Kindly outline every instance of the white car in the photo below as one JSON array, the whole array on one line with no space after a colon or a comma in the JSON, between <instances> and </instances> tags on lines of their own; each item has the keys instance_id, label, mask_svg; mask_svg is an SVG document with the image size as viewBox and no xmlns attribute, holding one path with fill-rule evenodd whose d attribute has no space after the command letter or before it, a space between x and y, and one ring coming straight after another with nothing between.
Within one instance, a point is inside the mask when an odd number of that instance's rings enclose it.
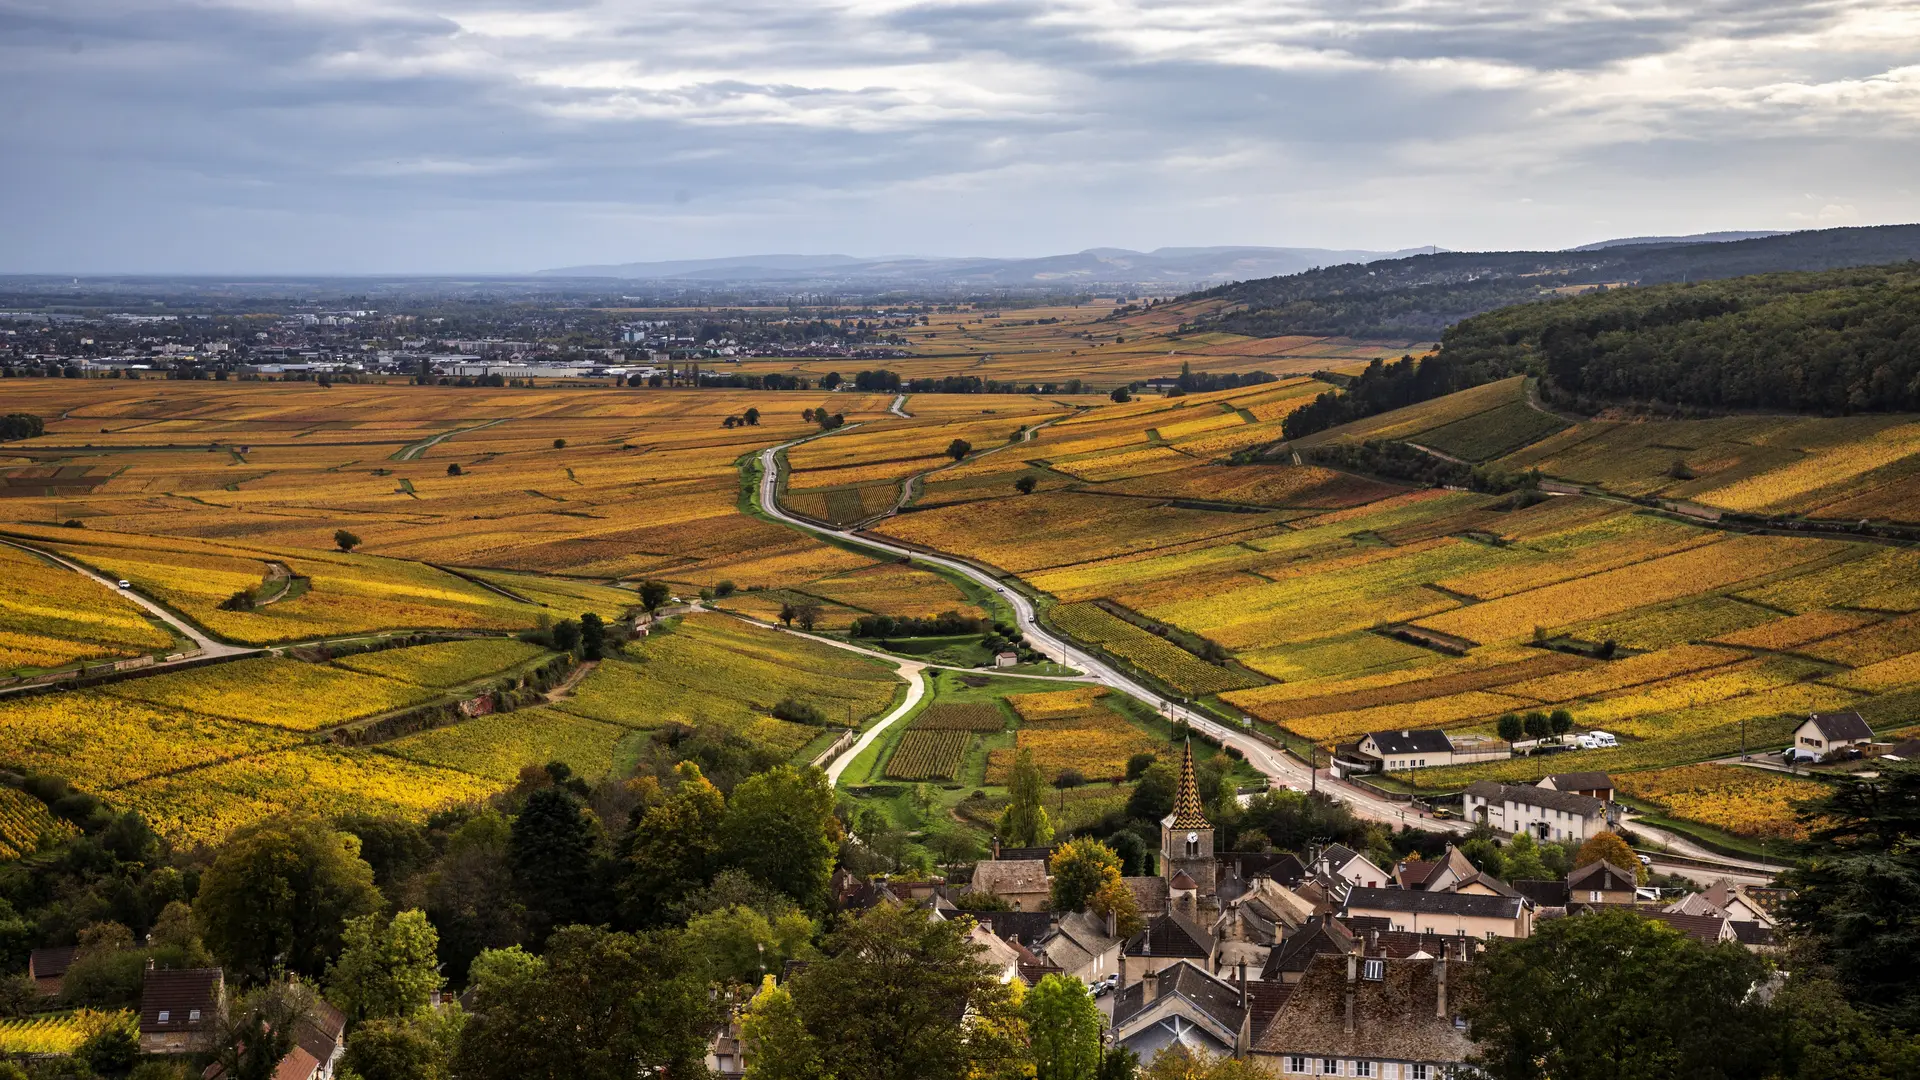
<instances>
[{"instance_id":1,"label":"white car","mask_svg":"<svg viewBox=\"0 0 1920 1080\"><path fill-rule=\"evenodd\" d=\"M123 579L117 582L117 587L121 589L127 589L131 588L131 582Z\"/></svg>"}]
</instances>

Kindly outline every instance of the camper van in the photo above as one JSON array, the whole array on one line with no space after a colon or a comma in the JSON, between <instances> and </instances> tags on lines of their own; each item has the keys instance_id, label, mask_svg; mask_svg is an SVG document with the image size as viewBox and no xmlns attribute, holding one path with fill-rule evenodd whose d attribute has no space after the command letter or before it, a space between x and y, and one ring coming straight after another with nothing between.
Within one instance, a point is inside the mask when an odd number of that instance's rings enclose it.
<instances>
[{"instance_id":1,"label":"camper van","mask_svg":"<svg viewBox=\"0 0 1920 1080\"><path fill-rule=\"evenodd\" d=\"M1617 739L1614 735L1601 731L1591 731L1579 736L1576 741L1579 748L1585 750L1609 748L1617 748L1619 744Z\"/></svg>"}]
</instances>

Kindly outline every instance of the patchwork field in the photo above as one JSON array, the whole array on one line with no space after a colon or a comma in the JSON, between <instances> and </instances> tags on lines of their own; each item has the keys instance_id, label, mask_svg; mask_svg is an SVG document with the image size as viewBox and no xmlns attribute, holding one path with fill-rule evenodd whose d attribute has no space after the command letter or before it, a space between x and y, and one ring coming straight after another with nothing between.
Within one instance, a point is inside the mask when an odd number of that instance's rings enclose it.
<instances>
[{"instance_id":1,"label":"patchwork field","mask_svg":"<svg viewBox=\"0 0 1920 1080\"><path fill-rule=\"evenodd\" d=\"M1805 839L1809 827L1797 819L1795 804L1821 798L1833 789L1825 783L1737 765L1699 764L1665 769L1620 774L1615 778L1622 794L1660 808L1674 816L1706 824L1740 836L1762 838Z\"/></svg>"}]
</instances>

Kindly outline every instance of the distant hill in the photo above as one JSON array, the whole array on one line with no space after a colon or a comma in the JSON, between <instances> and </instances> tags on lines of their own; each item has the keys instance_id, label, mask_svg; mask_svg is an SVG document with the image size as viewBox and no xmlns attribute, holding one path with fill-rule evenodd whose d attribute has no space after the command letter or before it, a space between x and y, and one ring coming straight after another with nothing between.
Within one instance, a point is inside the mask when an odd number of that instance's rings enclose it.
<instances>
[{"instance_id":1,"label":"distant hill","mask_svg":"<svg viewBox=\"0 0 1920 1080\"><path fill-rule=\"evenodd\" d=\"M1641 243L1562 252L1449 252L1322 268L1292 275L1245 281L1194 294L1187 299L1227 301L1224 312L1198 320L1196 328L1267 337L1300 334L1435 340L1450 325L1470 316L1591 286L1695 281L1783 271L1812 271L1895 262L1920 257L1920 224L1806 231L1738 240L1679 243Z\"/></svg>"},{"instance_id":2,"label":"distant hill","mask_svg":"<svg viewBox=\"0 0 1920 1080\"><path fill-rule=\"evenodd\" d=\"M541 277L594 278L708 284L742 284L806 286L946 286L1066 287L1117 285L1184 289L1219 282L1294 273L1332 264L1358 264L1439 250L1429 247L1387 252L1376 251L1242 246L1161 248L1147 253L1105 247L1064 255L1017 259L896 256L864 259L841 255L757 255L726 258L581 266L539 271Z\"/></svg>"},{"instance_id":3,"label":"distant hill","mask_svg":"<svg viewBox=\"0 0 1920 1080\"><path fill-rule=\"evenodd\" d=\"M1784 231L1776 230L1761 231L1724 231L1676 236L1646 236L1605 240L1566 249L1572 252L1595 251L1618 247L1663 244L1720 243L1785 235Z\"/></svg>"}]
</instances>

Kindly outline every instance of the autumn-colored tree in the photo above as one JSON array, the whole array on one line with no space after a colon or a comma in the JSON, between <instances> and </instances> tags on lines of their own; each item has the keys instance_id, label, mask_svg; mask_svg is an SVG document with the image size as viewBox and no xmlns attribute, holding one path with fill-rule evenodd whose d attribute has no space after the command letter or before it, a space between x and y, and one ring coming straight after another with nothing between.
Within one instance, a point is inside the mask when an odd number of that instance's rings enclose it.
<instances>
[{"instance_id":1,"label":"autumn-colored tree","mask_svg":"<svg viewBox=\"0 0 1920 1080\"><path fill-rule=\"evenodd\" d=\"M1604 831L1588 839L1577 852L1574 864L1577 868L1604 860L1618 867L1635 870L1637 882L1644 883L1647 879L1647 870L1622 837L1610 831Z\"/></svg>"}]
</instances>

